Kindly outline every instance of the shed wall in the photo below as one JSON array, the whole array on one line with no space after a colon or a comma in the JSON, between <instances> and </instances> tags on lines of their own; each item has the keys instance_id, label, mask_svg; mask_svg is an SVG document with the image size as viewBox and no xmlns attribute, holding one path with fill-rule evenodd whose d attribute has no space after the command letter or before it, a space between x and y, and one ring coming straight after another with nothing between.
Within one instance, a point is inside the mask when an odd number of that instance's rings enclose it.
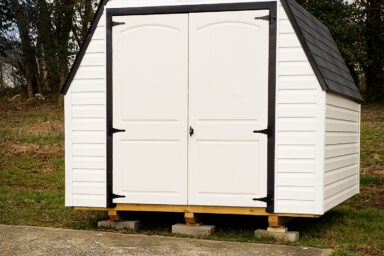
<instances>
[{"instance_id":1,"label":"shed wall","mask_svg":"<svg viewBox=\"0 0 384 256\"><path fill-rule=\"evenodd\" d=\"M324 117L325 95L321 88L296 34L279 0L278 8L277 63L276 120L276 147L275 182L275 211L279 213L295 213L322 214L322 187L324 136Z\"/></svg>"},{"instance_id":2,"label":"shed wall","mask_svg":"<svg viewBox=\"0 0 384 256\"><path fill-rule=\"evenodd\" d=\"M66 206L106 207L106 90L106 74L105 65L106 61L105 48L105 19L103 15L94 34L69 90L65 96L65 155L66 189L65 202Z\"/></svg>"},{"instance_id":3,"label":"shed wall","mask_svg":"<svg viewBox=\"0 0 384 256\"><path fill-rule=\"evenodd\" d=\"M345 155L335 155L335 144L328 144L334 131L328 130L325 137L325 116L326 94L322 90L280 2L278 3L277 68L276 114L276 158L275 211L282 213L320 214L358 192L358 174L353 174L347 164L328 170L324 175L324 160L329 164L333 158L339 160L339 165L348 162ZM106 207L106 130L105 115L106 111L105 48L105 20L103 15L65 99L66 139L66 206ZM339 97L346 105L338 106L338 96L327 94L327 129L332 129L332 109L339 107L343 109L347 106L346 112L356 112L356 106L360 108L358 104ZM111 0L107 7L122 7L151 5L170 4L193 4L189 1L131 1ZM345 135L344 145L337 146L350 153L356 149L356 142L347 140ZM334 184L341 184L347 192L338 191L334 193ZM355 152L347 154L356 162L359 154ZM355 141L359 131L352 130ZM214 3L219 1L201 1L197 3ZM343 125L339 129L351 129ZM352 174L347 177L343 177L344 173ZM328 148L324 152L324 144Z\"/></svg>"},{"instance_id":4,"label":"shed wall","mask_svg":"<svg viewBox=\"0 0 384 256\"><path fill-rule=\"evenodd\" d=\"M325 148L324 185L324 211L328 211L333 207L341 203L359 192L359 176L360 154L360 120L361 106L357 103L345 98L332 93L326 93L326 99L325 142Z\"/></svg>"}]
</instances>

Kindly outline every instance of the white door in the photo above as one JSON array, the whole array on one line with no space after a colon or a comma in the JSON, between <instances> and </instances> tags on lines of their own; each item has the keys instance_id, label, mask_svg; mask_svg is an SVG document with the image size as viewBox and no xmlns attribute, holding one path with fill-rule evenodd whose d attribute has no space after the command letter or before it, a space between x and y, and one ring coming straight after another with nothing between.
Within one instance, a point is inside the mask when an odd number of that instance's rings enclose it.
<instances>
[{"instance_id":1,"label":"white door","mask_svg":"<svg viewBox=\"0 0 384 256\"><path fill-rule=\"evenodd\" d=\"M266 207L265 203L251 200L256 197L265 197L267 193L267 136L263 134L254 134L253 130L267 129L268 103L268 68L269 22L265 20L256 18L268 15L269 11L262 10L258 11L246 11L203 13L190 14L189 27L189 124L194 130L194 134L189 139L188 198L188 204L195 205L242 206Z\"/></svg>"},{"instance_id":2,"label":"white door","mask_svg":"<svg viewBox=\"0 0 384 256\"><path fill-rule=\"evenodd\" d=\"M113 127L126 131L113 134L113 194L126 196L124 198L113 199L114 203L166 204L187 204L187 148L188 126L187 122L188 108L188 14L183 14L164 15L121 16L113 17L113 21L126 23L113 27Z\"/></svg>"}]
</instances>

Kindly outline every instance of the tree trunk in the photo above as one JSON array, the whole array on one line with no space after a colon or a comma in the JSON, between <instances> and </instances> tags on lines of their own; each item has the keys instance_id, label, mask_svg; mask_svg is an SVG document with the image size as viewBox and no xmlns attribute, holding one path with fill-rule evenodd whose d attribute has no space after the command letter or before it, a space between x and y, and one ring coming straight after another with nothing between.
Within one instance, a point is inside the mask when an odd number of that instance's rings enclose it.
<instances>
[{"instance_id":1,"label":"tree trunk","mask_svg":"<svg viewBox=\"0 0 384 256\"><path fill-rule=\"evenodd\" d=\"M62 46L62 51L58 55L58 77L58 84L56 90L58 96L57 98L57 102L59 106L64 106L64 97L60 93L60 91L65 82L68 71L69 70L68 65L69 65L68 61L70 54L69 45L70 37L70 33L73 27L73 23L72 18L73 20L75 1L73 0L64 0L60 10L60 18L56 25L56 32L58 40L62 43L61 48Z\"/></svg>"},{"instance_id":2,"label":"tree trunk","mask_svg":"<svg viewBox=\"0 0 384 256\"><path fill-rule=\"evenodd\" d=\"M368 0L366 8L367 13L366 26L366 33L367 43L366 47L367 53L366 81L367 83L367 102L374 102L383 101L384 93L384 77L383 73L384 63L382 59L384 58L383 47L384 40L383 35L384 31L383 30L384 25L381 16L382 0Z\"/></svg>"},{"instance_id":3,"label":"tree trunk","mask_svg":"<svg viewBox=\"0 0 384 256\"><path fill-rule=\"evenodd\" d=\"M3 63L0 62L0 93L5 92L5 86L3 74Z\"/></svg>"},{"instance_id":4,"label":"tree trunk","mask_svg":"<svg viewBox=\"0 0 384 256\"><path fill-rule=\"evenodd\" d=\"M41 56L38 60L38 67L40 76L39 78L40 82L40 86L41 90L40 93L44 95L47 89L47 79L44 70L44 61L42 57Z\"/></svg>"},{"instance_id":5,"label":"tree trunk","mask_svg":"<svg viewBox=\"0 0 384 256\"><path fill-rule=\"evenodd\" d=\"M25 71L26 77L27 93L28 98L31 98L33 95L33 83L32 85L33 78L31 74L32 72L30 66L27 61L27 63L25 63Z\"/></svg>"},{"instance_id":6,"label":"tree trunk","mask_svg":"<svg viewBox=\"0 0 384 256\"><path fill-rule=\"evenodd\" d=\"M33 97L34 93L41 93L40 83L38 74L37 67L35 59L28 59L25 65L26 74L26 78L27 86L28 97Z\"/></svg>"},{"instance_id":7,"label":"tree trunk","mask_svg":"<svg viewBox=\"0 0 384 256\"><path fill-rule=\"evenodd\" d=\"M64 105L64 95L60 93L60 91L65 82L67 74L67 72L61 72L59 77L60 79L58 91L59 91L57 100L57 104L59 107L63 107Z\"/></svg>"},{"instance_id":8,"label":"tree trunk","mask_svg":"<svg viewBox=\"0 0 384 256\"><path fill-rule=\"evenodd\" d=\"M38 90L37 86L38 80L38 76L37 72L38 72L36 61L36 52L30 33L30 29L28 21L27 12L24 6L17 1L19 0L11 0L11 7L15 16L16 24L18 29L21 42L22 49L25 66L25 75L27 90L28 97L32 97L34 92Z\"/></svg>"},{"instance_id":9,"label":"tree trunk","mask_svg":"<svg viewBox=\"0 0 384 256\"><path fill-rule=\"evenodd\" d=\"M38 89L38 93L42 95L43 94L41 84L40 78L37 76L35 76L37 88Z\"/></svg>"}]
</instances>

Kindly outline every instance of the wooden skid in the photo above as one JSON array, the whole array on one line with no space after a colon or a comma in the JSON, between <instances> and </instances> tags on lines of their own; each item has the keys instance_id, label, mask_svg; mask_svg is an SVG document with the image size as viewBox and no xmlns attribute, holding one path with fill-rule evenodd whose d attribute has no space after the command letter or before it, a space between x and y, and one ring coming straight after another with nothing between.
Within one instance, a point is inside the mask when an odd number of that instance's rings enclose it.
<instances>
[{"instance_id":1,"label":"wooden skid","mask_svg":"<svg viewBox=\"0 0 384 256\"><path fill-rule=\"evenodd\" d=\"M109 210L108 212L108 216L110 220L115 221L119 221L123 220L123 219L119 212L115 210Z\"/></svg>"},{"instance_id":2,"label":"wooden skid","mask_svg":"<svg viewBox=\"0 0 384 256\"><path fill-rule=\"evenodd\" d=\"M237 207L215 206L205 206L183 205L163 205L141 204L117 204L115 208L86 207L73 207L74 209L81 210L92 210L125 211L134 211L157 212L178 212L183 213L187 212L192 213L201 213L224 214L246 215L267 216L298 217L317 218L321 215L307 214L301 214L279 213L270 213L266 212L266 208L246 207Z\"/></svg>"},{"instance_id":3,"label":"wooden skid","mask_svg":"<svg viewBox=\"0 0 384 256\"><path fill-rule=\"evenodd\" d=\"M269 227L277 228L282 227L284 227L285 224L293 219L292 217L282 216L268 216L268 219Z\"/></svg>"}]
</instances>

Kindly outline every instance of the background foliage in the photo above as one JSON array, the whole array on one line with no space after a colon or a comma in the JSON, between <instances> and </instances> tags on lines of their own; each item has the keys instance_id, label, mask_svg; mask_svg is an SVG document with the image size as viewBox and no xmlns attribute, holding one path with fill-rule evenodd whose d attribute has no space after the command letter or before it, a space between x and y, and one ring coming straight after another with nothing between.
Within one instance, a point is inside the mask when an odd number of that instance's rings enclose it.
<instances>
[{"instance_id":1,"label":"background foliage","mask_svg":"<svg viewBox=\"0 0 384 256\"><path fill-rule=\"evenodd\" d=\"M348 66L367 103L376 102L384 102L384 0L356 0L352 1L340 0L296 0L303 6L328 27L345 59Z\"/></svg>"},{"instance_id":2,"label":"background foliage","mask_svg":"<svg viewBox=\"0 0 384 256\"><path fill-rule=\"evenodd\" d=\"M69 71L69 67L82 41L85 37L88 28L93 17L96 0L1 0L0 5L0 53L2 57L0 61L1 72L0 81L0 89L5 95L20 93L30 97L37 93L48 96L60 102L59 91L64 82Z\"/></svg>"},{"instance_id":3,"label":"background foliage","mask_svg":"<svg viewBox=\"0 0 384 256\"><path fill-rule=\"evenodd\" d=\"M58 103L62 103L59 91L65 80L75 55L79 48L93 17L98 0L0 0L0 95L10 97L20 92L23 96L31 97L35 94L39 93ZM384 0L296 0L329 28L337 43L355 80L367 102L375 102L384 101Z\"/></svg>"}]
</instances>

